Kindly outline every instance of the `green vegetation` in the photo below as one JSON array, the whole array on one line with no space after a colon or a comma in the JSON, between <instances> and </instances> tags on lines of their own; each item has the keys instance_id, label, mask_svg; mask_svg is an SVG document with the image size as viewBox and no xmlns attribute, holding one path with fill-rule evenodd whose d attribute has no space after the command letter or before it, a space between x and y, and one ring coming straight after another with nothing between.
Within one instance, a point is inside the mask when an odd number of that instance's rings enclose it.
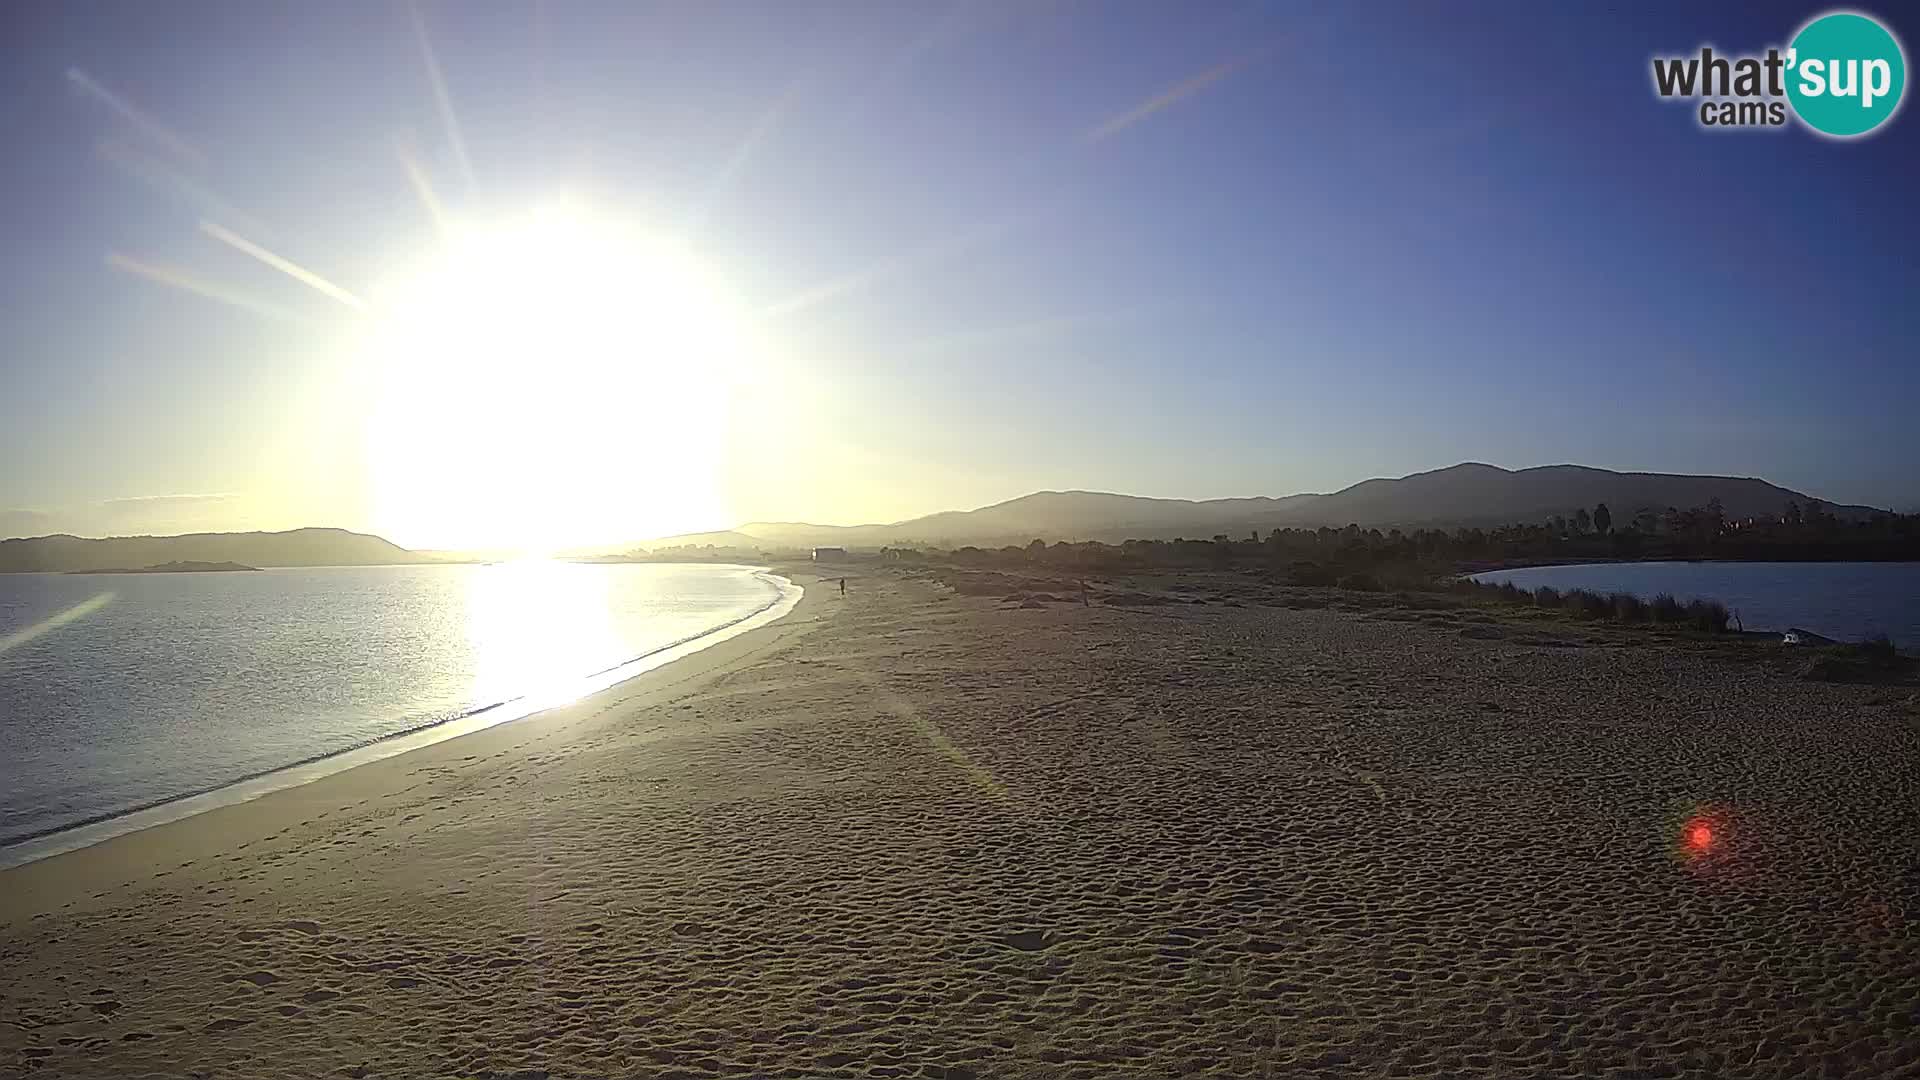
<instances>
[{"instance_id":1,"label":"green vegetation","mask_svg":"<svg viewBox=\"0 0 1920 1080\"><path fill-rule=\"evenodd\" d=\"M1801 677L1816 681L1862 683L1885 683L1900 682L1920 668L1920 659L1901 655L1888 635L1880 634L1858 643L1828 646L1819 649Z\"/></svg>"},{"instance_id":2,"label":"green vegetation","mask_svg":"<svg viewBox=\"0 0 1920 1080\"><path fill-rule=\"evenodd\" d=\"M881 555L889 561L948 563L961 569L1069 574L1078 577L1202 570L1243 572L1294 590L1331 590L1334 595L1449 591L1496 603L1528 606L1582 621L1673 628L1721 635L1730 629L1730 611L1719 601L1659 595L1649 601L1630 594L1480 584L1457 577L1461 571L1497 565L1627 558L1836 559L1920 558L1920 515L1883 515L1867 520L1843 520L1814 504L1804 507L1790 502L1776 518L1730 521L1715 500L1691 510L1639 508L1622 530L1614 530L1615 514L1606 504L1538 524L1518 524L1492 529L1385 531L1357 527L1273 530L1263 537L1125 541L1121 544L1033 542L994 549L967 546L951 552L888 547Z\"/></svg>"},{"instance_id":3,"label":"green vegetation","mask_svg":"<svg viewBox=\"0 0 1920 1080\"><path fill-rule=\"evenodd\" d=\"M1129 540L1119 544L1032 541L995 548L884 547L879 560L938 573L963 594L974 592L1027 599L1035 578L1049 578L1058 592L1078 594L1080 581L1102 582L1092 602L1113 606L1148 606L1166 603L1275 603L1291 608L1339 608L1369 612L1480 608L1474 620L1489 620L1488 608L1512 606L1557 619L1725 635L1735 620L1723 603L1662 594L1647 600L1628 593L1478 583L1458 577L1462 572L1507 565L1645 558L1807 560L1920 559L1920 515L1884 515L1846 520L1814 504L1787 503L1777 517L1730 520L1716 500L1690 510L1638 508L1628 517L1603 503L1571 515L1489 529L1285 529L1236 537L1219 533L1207 539ZM1212 600L1176 584L1159 593L1111 584L1131 576L1178 576L1208 570ZM1871 647L1867 652L1833 661L1842 665L1871 664ZM1246 584L1241 592L1225 584L1236 579Z\"/></svg>"},{"instance_id":4,"label":"green vegetation","mask_svg":"<svg viewBox=\"0 0 1920 1080\"><path fill-rule=\"evenodd\" d=\"M1627 525L1615 530L1615 513L1603 503L1575 515L1495 528L1387 530L1359 528L1280 529L1240 540L1219 534L1209 539L1129 540L1121 544L1042 542L994 548L962 547L943 557L968 566L1037 566L1084 571L1159 568L1244 568L1258 566L1284 571L1290 584L1306 587L1330 586L1351 575L1366 574L1386 586L1429 584L1466 569L1522 564L1647 559L1705 559L1803 561L1920 559L1920 515L1881 514L1866 520L1843 520L1813 504L1803 507L1790 502L1777 517L1731 520L1716 501L1689 510L1639 508ZM890 548L882 552L892 559L923 557L917 549Z\"/></svg>"},{"instance_id":5,"label":"green vegetation","mask_svg":"<svg viewBox=\"0 0 1920 1080\"><path fill-rule=\"evenodd\" d=\"M1581 619L1632 624L1640 623L1682 627L1713 633L1726 633L1731 616L1724 605L1714 600L1694 599L1682 604L1669 594L1661 594L1650 603L1626 592L1598 593L1583 589L1561 590L1546 586L1533 590L1520 588L1510 583L1489 584L1463 579L1452 586L1459 591L1504 602L1565 611Z\"/></svg>"}]
</instances>

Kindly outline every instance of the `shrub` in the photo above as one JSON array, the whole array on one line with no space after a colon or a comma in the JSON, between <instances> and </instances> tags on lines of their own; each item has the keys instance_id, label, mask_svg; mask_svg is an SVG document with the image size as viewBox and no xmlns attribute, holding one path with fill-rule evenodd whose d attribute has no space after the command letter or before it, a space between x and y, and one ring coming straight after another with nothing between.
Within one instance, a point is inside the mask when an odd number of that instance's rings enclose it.
<instances>
[{"instance_id":1,"label":"shrub","mask_svg":"<svg viewBox=\"0 0 1920 1080\"><path fill-rule=\"evenodd\" d=\"M1333 586L1337 579L1333 571L1312 561L1294 562L1289 568L1287 578L1290 585L1306 587L1322 587Z\"/></svg>"},{"instance_id":2,"label":"shrub","mask_svg":"<svg viewBox=\"0 0 1920 1080\"><path fill-rule=\"evenodd\" d=\"M1710 600L1694 599L1687 604L1688 621L1694 628L1715 633L1726 632L1729 614L1726 607L1718 601Z\"/></svg>"},{"instance_id":3,"label":"shrub","mask_svg":"<svg viewBox=\"0 0 1920 1080\"><path fill-rule=\"evenodd\" d=\"M1575 589L1567 592L1565 598L1568 607L1581 617L1592 619L1605 619L1611 614L1612 608L1607 598L1597 593L1582 589Z\"/></svg>"},{"instance_id":4,"label":"shrub","mask_svg":"<svg viewBox=\"0 0 1920 1080\"><path fill-rule=\"evenodd\" d=\"M1881 633L1864 639L1852 648L1861 659L1871 662L1891 666L1895 665L1899 658L1895 644L1887 634Z\"/></svg>"},{"instance_id":5,"label":"shrub","mask_svg":"<svg viewBox=\"0 0 1920 1080\"><path fill-rule=\"evenodd\" d=\"M1616 619L1625 623L1647 622L1649 615L1647 604L1631 593L1616 591L1608 595L1607 599Z\"/></svg>"},{"instance_id":6,"label":"shrub","mask_svg":"<svg viewBox=\"0 0 1920 1080\"><path fill-rule=\"evenodd\" d=\"M1668 624L1685 622L1687 618L1687 610L1672 594L1663 592L1655 596L1650 606L1650 614L1654 622Z\"/></svg>"},{"instance_id":7,"label":"shrub","mask_svg":"<svg viewBox=\"0 0 1920 1080\"><path fill-rule=\"evenodd\" d=\"M1449 596L1425 592L1417 592L1401 589L1393 591L1391 599L1399 607L1420 611L1450 611L1459 609L1463 606L1461 602ZM1383 586L1392 587L1390 582L1382 581Z\"/></svg>"},{"instance_id":8,"label":"shrub","mask_svg":"<svg viewBox=\"0 0 1920 1080\"><path fill-rule=\"evenodd\" d=\"M1534 603L1538 606L1545 608L1557 608L1563 605L1563 595L1559 590L1549 586L1541 586L1533 592Z\"/></svg>"},{"instance_id":9,"label":"shrub","mask_svg":"<svg viewBox=\"0 0 1920 1080\"><path fill-rule=\"evenodd\" d=\"M1363 572L1357 572L1337 579L1337 587L1343 590L1365 592L1383 592L1381 584L1371 575Z\"/></svg>"},{"instance_id":10,"label":"shrub","mask_svg":"<svg viewBox=\"0 0 1920 1080\"><path fill-rule=\"evenodd\" d=\"M1857 643L1820 648L1803 673L1803 678L1821 681L1875 684L1896 683L1908 680L1911 672L1920 668L1920 659L1900 656L1889 636L1878 634Z\"/></svg>"},{"instance_id":11,"label":"shrub","mask_svg":"<svg viewBox=\"0 0 1920 1080\"><path fill-rule=\"evenodd\" d=\"M1161 606L1179 602L1163 595L1134 591L1117 591L1103 594L1100 598L1103 603L1110 606L1132 607L1149 606Z\"/></svg>"}]
</instances>

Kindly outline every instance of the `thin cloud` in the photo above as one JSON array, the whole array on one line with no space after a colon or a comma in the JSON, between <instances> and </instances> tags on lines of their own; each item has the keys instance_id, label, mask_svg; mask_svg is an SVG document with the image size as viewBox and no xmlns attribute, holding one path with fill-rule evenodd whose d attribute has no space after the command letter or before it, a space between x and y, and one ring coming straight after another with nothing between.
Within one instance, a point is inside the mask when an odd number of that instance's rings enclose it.
<instances>
[{"instance_id":1,"label":"thin cloud","mask_svg":"<svg viewBox=\"0 0 1920 1080\"><path fill-rule=\"evenodd\" d=\"M235 528L246 515L249 499L243 492L184 492L143 494L102 500L89 505L78 517L106 534L124 534L137 532L170 533L229 530Z\"/></svg>"},{"instance_id":2,"label":"thin cloud","mask_svg":"<svg viewBox=\"0 0 1920 1080\"><path fill-rule=\"evenodd\" d=\"M1092 145L1110 137L1205 90L1215 84L1267 57L1277 46L1270 45L1244 55L1225 61L1188 78L1126 111L1110 118L1082 134L1077 141L1081 145Z\"/></svg>"},{"instance_id":3,"label":"thin cloud","mask_svg":"<svg viewBox=\"0 0 1920 1080\"><path fill-rule=\"evenodd\" d=\"M133 507L150 508L162 505L187 505L230 500L244 497L242 492L221 492L217 493L171 493L129 496L103 500L99 504L102 508Z\"/></svg>"}]
</instances>

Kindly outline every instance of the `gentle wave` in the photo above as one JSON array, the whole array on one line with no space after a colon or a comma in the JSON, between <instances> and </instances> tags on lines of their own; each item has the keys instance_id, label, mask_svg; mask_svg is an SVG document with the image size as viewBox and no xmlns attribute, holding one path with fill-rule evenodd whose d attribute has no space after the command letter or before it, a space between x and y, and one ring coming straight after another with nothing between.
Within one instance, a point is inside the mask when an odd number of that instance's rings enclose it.
<instances>
[{"instance_id":1,"label":"gentle wave","mask_svg":"<svg viewBox=\"0 0 1920 1080\"><path fill-rule=\"evenodd\" d=\"M16 865L186 816L311 781L362 764L529 716L612 686L782 616L796 604L804 590L783 578L759 571L752 576L773 589L770 599L757 607L542 690L518 694L330 748L326 750L130 805L58 822L0 841L0 867Z\"/></svg>"}]
</instances>

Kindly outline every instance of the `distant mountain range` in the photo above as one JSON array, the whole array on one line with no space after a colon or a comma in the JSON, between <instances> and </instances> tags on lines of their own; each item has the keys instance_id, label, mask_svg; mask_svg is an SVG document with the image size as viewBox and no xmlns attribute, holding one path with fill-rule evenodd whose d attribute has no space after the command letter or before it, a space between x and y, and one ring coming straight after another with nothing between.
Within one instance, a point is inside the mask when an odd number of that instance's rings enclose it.
<instances>
[{"instance_id":1,"label":"distant mountain range","mask_svg":"<svg viewBox=\"0 0 1920 1080\"><path fill-rule=\"evenodd\" d=\"M1394 479L1370 479L1334 493L1190 501L1080 491L1040 492L970 511L949 511L889 524L848 526L755 522L730 531L678 535L638 545L653 550L689 545L768 551L819 546L875 547L892 544L1003 546L1039 539L1054 541L1203 538L1293 527L1455 528L1541 521L1607 503L1618 528L1631 521L1638 510L1701 507L1717 497L1730 518L1780 514L1789 502L1811 503L1812 497L1753 478L1615 472L1569 464L1510 470L1476 462ZM151 566L173 562L231 562L254 566L377 565L448 562L462 557L456 553L410 551L375 536L324 527L288 531L87 539L64 535L0 541L0 572L53 572ZM1860 518L1884 511L1864 506L1822 504L1839 517Z\"/></svg>"},{"instance_id":2,"label":"distant mountain range","mask_svg":"<svg viewBox=\"0 0 1920 1080\"><path fill-rule=\"evenodd\" d=\"M440 561L434 557L402 548L379 537L330 528L304 528L281 532L216 533L88 539L66 535L0 540L0 572L61 572L148 567L171 563L235 563L251 566L381 565Z\"/></svg>"},{"instance_id":3,"label":"distant mountain range","mask_svg":"<svg viewBox=\"0 0 1920 1080\"><path fill-rule=\"evenodd\" d=\"M1370 528L1479 527L1544 520L1604 502L1622 526L1640 509L1691 508L1718 498L1730 518L1780 514L1789 501L1807 505L1812 497L1753 478L1617 472L1571 464L1511 470L1475 462L1393 479L1371 479L1332 493L1190 501L1081 491L1041 492L974 510L945 512L889 524L846 526L755 522L730 531L682 535L648 543L652 549L689 544L752 549L830 545L858 547L919 543L945 547L964 545L994 546L1032 541L1204 538L1223 533L1239 536L1256 529L1342 527L1350 523ZM1863 517L1880 512L1876 507L1823 504L1840 517Z\"/></svg>"}]
</instances>

